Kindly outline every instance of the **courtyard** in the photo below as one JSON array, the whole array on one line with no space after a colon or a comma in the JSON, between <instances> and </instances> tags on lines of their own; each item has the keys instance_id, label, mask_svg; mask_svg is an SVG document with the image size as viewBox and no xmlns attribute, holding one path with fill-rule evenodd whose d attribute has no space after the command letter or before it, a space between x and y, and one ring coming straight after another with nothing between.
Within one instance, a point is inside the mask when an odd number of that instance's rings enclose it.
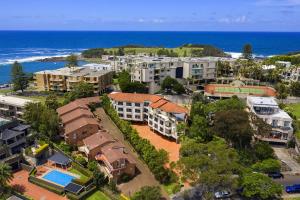
<instances>
[{"instance_id":1,"label":"courtyard","mask_svg":"<svg viewBox=\"0 0 300 200\"><path fill-rule=\"evenodd\" d=\"M172 141L167 138L165 138L158 133L153 132L148 125L144 124L133 124L132 126L136 129L140 137L144 138L150 141L151 143L157 150L162 149L163 149L169 153L169 162L176 162L179 160L179 156L180 144L179 144L174 141Z\"/></svg>"}]
</instances>

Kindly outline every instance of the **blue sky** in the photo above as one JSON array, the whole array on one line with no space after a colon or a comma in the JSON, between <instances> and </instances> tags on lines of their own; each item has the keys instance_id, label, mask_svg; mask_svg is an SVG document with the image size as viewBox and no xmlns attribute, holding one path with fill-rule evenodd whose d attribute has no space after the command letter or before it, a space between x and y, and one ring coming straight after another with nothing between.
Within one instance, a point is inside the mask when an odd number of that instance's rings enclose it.
<instances>
[{"instance_id":1,"label":"blue sky","mask_svg":"<svg viewBox=\"0 0 300 200\"><path fill-rule=\"evenodd\" d=\"M0 30L142 30L197 31L300 31L300 0L0 0Z\"/></svg>"}]
</instances>

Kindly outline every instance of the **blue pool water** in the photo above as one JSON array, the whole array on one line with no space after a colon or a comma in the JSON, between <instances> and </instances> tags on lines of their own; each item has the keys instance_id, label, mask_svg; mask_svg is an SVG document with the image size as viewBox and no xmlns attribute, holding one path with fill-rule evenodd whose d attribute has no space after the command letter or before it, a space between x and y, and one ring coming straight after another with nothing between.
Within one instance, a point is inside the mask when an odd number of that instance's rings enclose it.
<instances>
[{"instance_id":1,"label":"blue pool water","mask_svg":"<svg viewBox=\"0 0 300 200\"><path fill-rule=\"evenodd\" d=\"M45 179L52 182L62 186L64 187L68 185L74 178L75 180L75 177L65 173L61 172L57 170L52 170L54 171L51 171L45 175L44 174L43 179Z\"/></svg>"}]
</instances>

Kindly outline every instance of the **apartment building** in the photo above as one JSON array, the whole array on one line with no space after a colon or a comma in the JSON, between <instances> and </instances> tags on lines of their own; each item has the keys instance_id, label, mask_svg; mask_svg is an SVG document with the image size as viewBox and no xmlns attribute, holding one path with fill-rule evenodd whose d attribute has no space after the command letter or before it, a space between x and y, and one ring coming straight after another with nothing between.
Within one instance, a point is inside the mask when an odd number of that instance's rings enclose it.
<instances>
[{"instance_id":1,"label":"apartment building","mask_svg":"<svg viewBox=\"0 0 300 200\"><path fill-rule=\"evenodd\" d=\"M35 85L38 90L45 91L59 91L63 92L72 91L75 85L81 82L92 84L94 88L94 94L98 94L103 92L111 86L112 82L113 72L108 69L103 70L104 66L91 66L89 65L84 67L74 67L70 68L66 67L54 70L48 70L37 72L34 75L35 81Z\"/></svg>"},{"instance_id":2,"label":"apartment building","mask_svg":"<svg viewBox=\"0 0 300 200\"><path fill-rule=\"evenodd\" d=\"M57 109L57 112L61 121L61 128L60 133L67 143L74 146L79 146L83 144L83 139L87 138L98 131L100 127L98 120L95 119L93 113L89 110L88 104L98 102L100 101L99 97L93 97L89 98L79 99Z\"/></svg>"},{"instance_id":3,"label":"apartment building","mask_svg":"<svg viewBox=\"0 0 300 200\"><path fill-rule=\"evenodd\" d=\"M187 58L183 60L183 78L193 80L193 82L207 81L211 80L215 80L217 76L217 63L219 59L220 58L212 57L206 57L202 58Z\"/></svg>"},{"instance_id":4,"label":"apartment building","mask_svg":"<svg viewBox=\"0 0 300 200\"><path fill-rule=\"evenodd\" d=\"M100 165L102 166L102 170L107 174L109 178L115 181L119 181L120 177L124 174L131 176L135 175L136 162L132 156L128 154L124 146L110 135L107 130L99 130L98 132L88 137L83 140L84 145L78 148L87 156L89 160L97 160Z\"/></svg>"},{"instance_id":5,"label":"apartment building","mask_svg":"<svg viewBox=\"0 0 300 200\"><path fill-rule=\"evenodd\" d=\"M257 137L260 139L268 142L287 143L291 138L293 134L292 119L286 112L280 109L277 103L273 97L260 97L248 96L247 99L247 105L251 112L272 126L272 130L270 134L269 135L262 138L263 137Z\"/></svg>"},{"instance_id":6,"label":"apartment building","mask_svg":"<svg viewBox=\"0 0 300 200\"><path fill-rule=\"evenodd\" d=\"M189 111L185 108L169 101L158 95L129 93L112 93L108 95L111 100L113 106L118 113L119 117L126 120L133 121L142 122L146 122L151 129L167 137L178 140L177 124L180 122L185 122Z\"/></svg>"},{"instance_id":7,"label":"apartment building","mask_svg":"<svg viewBox=\"0 0 300 200\"><path fill-rule=\"evenodd\" d=\"M27 143L27 137L30 135L29 130L30 126L29 125L21 124L19 121L15 120L9 120L2 118L0 118L0 162L8 163L12 168L14 170L18 169L22 160L21 152L22 148L26 147Z\"/></svg>"},{"instance_id":8,"label":"apartment building","mask_svg":"<svg viewBox=\"0 0 300 200\"><path fill-rule=\"evenodd\" d=\"M0 95L0 116L7 117L18 118L19 120L22 116L24 111L24 107L29 103L34 101L26 99L25 99L17 97L4 95Z\"/></svg>"}]
</instances>

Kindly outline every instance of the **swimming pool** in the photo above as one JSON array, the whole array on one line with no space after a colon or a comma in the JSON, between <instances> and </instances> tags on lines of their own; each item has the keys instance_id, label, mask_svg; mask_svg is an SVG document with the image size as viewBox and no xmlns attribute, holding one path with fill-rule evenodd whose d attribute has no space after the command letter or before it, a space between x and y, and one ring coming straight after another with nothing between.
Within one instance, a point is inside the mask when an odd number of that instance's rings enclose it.
<instances>
[{"instance_id":1,"label":"swimming pool","mask_svg":"<svg viewBox=\"0 0 300 200\"><path fill-rule=\"evenodd\" d=\"M71 175L67 174L57 170L52 170L42 177L42 178L54 183L55 183L64 187L68 185L74 178L75 180L75 177Z\"/></svg>"}]
</instances>

